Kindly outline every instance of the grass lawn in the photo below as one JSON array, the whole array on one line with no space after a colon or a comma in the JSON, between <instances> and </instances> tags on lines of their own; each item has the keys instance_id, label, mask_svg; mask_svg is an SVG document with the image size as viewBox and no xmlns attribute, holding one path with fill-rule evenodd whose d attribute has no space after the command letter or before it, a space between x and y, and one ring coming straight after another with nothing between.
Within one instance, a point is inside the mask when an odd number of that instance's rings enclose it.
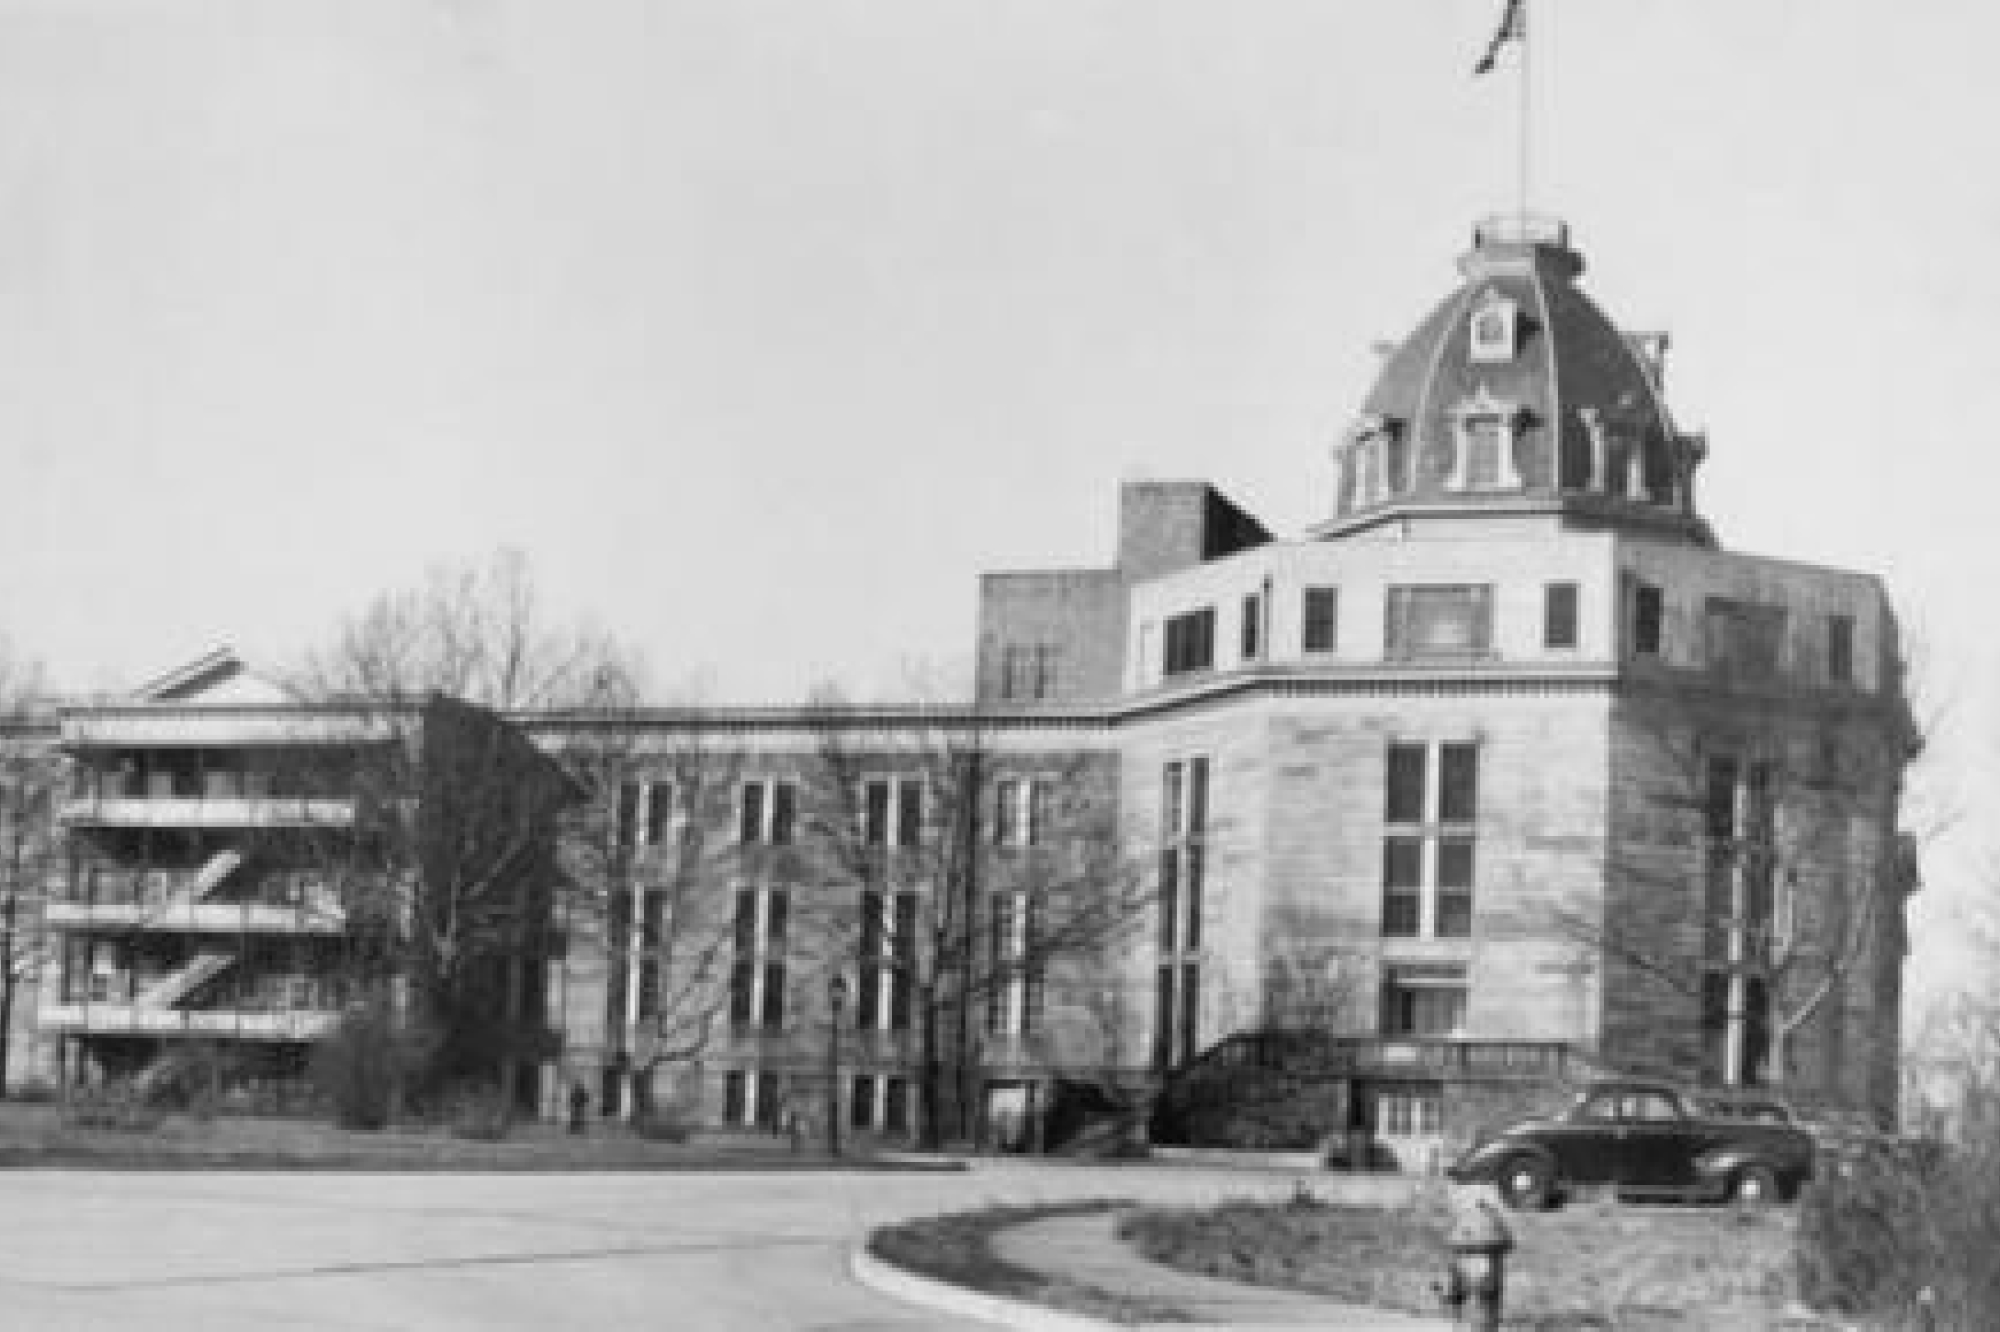
<instances>
[{"instance_id":1,"label":"grass lawn","mask_svg":"<svg viewBox=\"0 0 2000 1332\"><path fill-rule=\"evenodd\" d=\"M1587 1200L1547 1213L1507 1213L1516 1244L1507 1262L1506 1326L1566 1331L1592 1328L1713 1330L1833 1327L1831 1323L1790 1315L1795 1293L1792 1211L1634 1206ZM1443 1276L1449 1218L1442 1186L1400 1210L1323 1205L1306 1197L1288 1203L1234 1203L1206 1211L1146 1210L1126 1218L1120 1233L1154 1261L1228 1279L1322 1292L1340 1299L1435 1315L1441 1311L1434 1284Z\"/></svg>"},{"instance_id":2,"label":"grass lawn","mask_svg":"<svg viewBox=\"0 0 2000 1332\"><path fill-rule=\"evenodd\" d=\"M1052 1217L1111 1211L1130 1204L1099 1200L1021 1206L995 1206L976 1211L919 1219L875 1231L869 1241L869 1251L881 1260L934 1279L999 1296L1049 1306L1114 1322L1177 1321L1180 1315L1171 1308L1143 1304L1058 1277L1032 1271L1001 1260L994 1254L990 1240L1002 1229Z\"/></svg>"},{"instance_id":3,"label":"grass lawn","mask_svg":"<svg viewBox=\"0 0 2000 1332\"><path fill-rule=\"evenodd\" d=\"M57 1105L0 1103L0 1168L412 1170L416 1171L742 1170L946 1168L953 1167L885 1160L864 1149L831 1159L815 1144L794 1154L785 1138L764 1133L699 1132L683 1143L646 1140L618 1125L592 1120L585 1135L570 1135L555 1123L522 1121L497 1142L461 1138L438 1126L406 1126L375 1132L349 1131L311 1120L222 1116L167 1115L152 1127L137 1129L84 1128L64 1123Z\"/></svg>"}]
</instances>

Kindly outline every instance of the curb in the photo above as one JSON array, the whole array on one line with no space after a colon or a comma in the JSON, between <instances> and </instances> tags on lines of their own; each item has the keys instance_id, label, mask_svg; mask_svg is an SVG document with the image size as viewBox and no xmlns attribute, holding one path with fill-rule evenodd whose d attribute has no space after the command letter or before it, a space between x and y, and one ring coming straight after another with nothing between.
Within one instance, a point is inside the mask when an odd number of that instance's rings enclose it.
<instances>
[{"instance_id":1,"label":"curb","mask_svg":"<svg viewBox=\"0 0 2000 1332\"><path fill-rule=\"evenodd\" d=\"M921 1275L878 1258L869 1252L866 1236L850 1249L848 1266L852 1276L863 1285L901 1301L958 1316L985 1321L1027 1332L1130 1332L1094 1318L982 1292Z\"/></svg>"}]
</instances>

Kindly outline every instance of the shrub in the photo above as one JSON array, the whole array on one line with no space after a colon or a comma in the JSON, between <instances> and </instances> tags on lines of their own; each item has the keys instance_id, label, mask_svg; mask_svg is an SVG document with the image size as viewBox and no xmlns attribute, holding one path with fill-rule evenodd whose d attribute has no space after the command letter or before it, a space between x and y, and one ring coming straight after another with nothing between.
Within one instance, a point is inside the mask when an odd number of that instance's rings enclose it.
<instances>
[{"instance_id":1,"label":"shrub","mask_svg":"<svg viewBox=\"0 0 2000 1332\"><path fill-rule=\"evenodd\" d=\"M202 1119L212 1117L217 1106L228 1063L227 1057L216 1044L205 1040L173 1045L141 1074L133 1086L133 1092L147 1103L165 1109L184 1110Z\"/></svg>"},{"instance_id":2,"label":"shrub","mask_svg":"<svg viewBox=\"0 0 2000 1332\"><path fill-rule=\"evenodd\" d=\"M388 1125L404 1058L387 1004L380 1002L357 1005L344 1014L336 1030L315 1048L309 1074L330 1107L337 1127L359 1130L380 1130Z\"/></svg>"},{"instance_id":3,"label":"shrub","mask_svg":"<svg viewBox=\"0 0 2000 1332\"><path fill-rule=\"evenodd\" d=\"M60 1118L65 1127L139 1133L150 1132L158 1128L166 1116L162 1109L146 1102L129 1081L115 1081L96 1088L77 1090L63 1106Z\"/></svg>"},{"instance_id":4,"label":"shrub","mask_svg":"<svg viewBox=\"0 0 2000 1332\"><path fill-rule=\"evenodd\" d=\"M649 1106L631 1122L634 1134L646 1140L673 1143L685 1143L692 1135L695 1126L692 1117L680 1108L672 1106Z\"/></svg>"},{"instance_id":5,"label":"shrub","mask_svg":"<svg viewBox=\"0 0 2000 1332\"><path fill-rule=\"evenodd\" d=\"M39 1078L24 1079L10 1092L11 1099L21 1104L52 1104L59 1099L58 1089L53 1083Z\"/></svg>"},{"instance_id":6,"label":"shrub","mask_svg":"<svg viewBox=\"0 0 2000 1332\"><path fill-rule=\"evenodd\" d=\"M1800 1208L1797 1253L1800 1294L1814 1306L1897 1324L1911 1316L1926 1289L1935 1297L1939 1327L1972 1329L2000 1326L2000 1276L1991 1257L2000 1246L2000 1174L1990 1153L1944 1153L1883 1140L1843 1156L1836 1167L1809 1190Z\"/></svg>"},{"instance_id":7,"label":"shrub","mask_svg":"<svg viewBox=\"0 0 2000 1332\"><path fill-rule=\"evenodd\" d=\"M507 1097L501 1089L485 1084L466 1084L452 1089L445 1097L445 1119L448 1130L455 1137L479 1141L498 1141L506 1137L512 1122L512 1110Z\"/></svg>"}]
</instances>

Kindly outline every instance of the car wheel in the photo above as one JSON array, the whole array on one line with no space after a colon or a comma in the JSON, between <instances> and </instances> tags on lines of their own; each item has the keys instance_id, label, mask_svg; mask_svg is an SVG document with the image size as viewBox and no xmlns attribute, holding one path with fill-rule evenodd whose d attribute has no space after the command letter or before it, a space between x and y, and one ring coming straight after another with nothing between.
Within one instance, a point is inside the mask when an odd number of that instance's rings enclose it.
<instances>
[{"instance_id":1,"label":"car wheel","mask_svg":"<svg viewBox=\"0 0 2000 1332\"><path fill-rule=\"evenodd\" d=\"M1732 1201L1744 1207L1763 1207L1772 1205L1780 1200L1780 1189L1775 1175L1770 1168L1760 1165L1748 1165L1738 1170L1732 1177L1730 1195Z\"/></svg>"},{"instance_id":2,"label":"car wheel","mask_svg":"<svg viewBox=\"0 0 2000 1332\"><path fill-rule=\"evenodd\" d=\"M1554 1173L1547 1162L1537 1157L1523 1155L1512 1157L1504 1162L1497 1176L1499 1191L1503 1200L1508 1206L1518 1210L1540 1210L1549 1206L1554 1194Z\"/></svg>"}]
</instances>

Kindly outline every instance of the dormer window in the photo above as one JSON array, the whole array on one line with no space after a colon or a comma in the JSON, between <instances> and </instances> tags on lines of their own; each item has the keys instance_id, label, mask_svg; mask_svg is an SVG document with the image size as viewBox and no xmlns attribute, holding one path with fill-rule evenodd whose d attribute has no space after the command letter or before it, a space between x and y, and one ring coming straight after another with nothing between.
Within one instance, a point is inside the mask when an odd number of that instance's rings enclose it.
<instances>
[{"instance_id":1,"label":"dormer window","mask_svg":"<svg viewBox=\"0 0 2000 1332\"><path fill-rule=\"evenodd\" d=\"M1362 417L1348 432L1343 451L1335 456L1342 459L1349 475L1351 488L1347 503L1351 510L1378 503L1409 488L1409 452L1404 442L1401 420L1371 415Z\"/></svg>"},{"instance_id":2,"label":"dormer window","mask_svg":"<svg viewBox=\"0 0 2000 1332\"><path fill-rule=\"evenodd\" d=\"M1496 293L1488 292L1474 312L1469 322L1470 356L1475 363L1503 363L1513 361L1517 354L1520 323L1518 303Z\"/></svg>"},{"instance_id":3,"label":"dormer window","mask_svg":"<svg viewBox=\"0 0 2000 1332\"><path fill-rule=\"evenodd\" d=\"M1483 384L1475 395L1453 409L1455 446L1453 466L1445 484L1452 490L1510 490L1520 488L1522 483L1514 457L1516 437L1528 413L1518 404L1493 397Z\"/></svg>"}]
</instances>

